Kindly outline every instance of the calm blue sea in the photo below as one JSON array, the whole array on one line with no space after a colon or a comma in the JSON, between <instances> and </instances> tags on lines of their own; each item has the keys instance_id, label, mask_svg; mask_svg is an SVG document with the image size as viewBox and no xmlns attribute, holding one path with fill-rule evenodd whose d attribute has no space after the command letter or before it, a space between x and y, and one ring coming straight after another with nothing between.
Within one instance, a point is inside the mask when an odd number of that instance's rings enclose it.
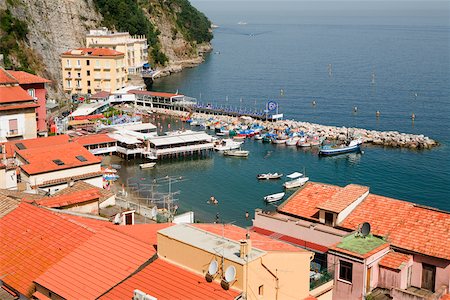
<instances>
[{"instance_id":1,"label":"calm blue sea","mask_svg":"<svg viewBox=\"0 0 450 300\"><path fill-rule=\"evenodd\" d=\"M225 158L217 153L205 159L196 159L180 162L164 162L154 170L140 171L132 164L122 170L123 177L134 176L137 182L168 175L183 176L186 180L173 186L181 191L178 202L181 210L194 210L201 221L213 221L218 211L224 221L245 225L251 224L245 217L245 211L252 213L255 208L264 206L262 196L281 191L283 180L276 182L257 182L255 175L261 172L281 172L286 174L305 169L311 180L340 185L355 183L370 186L371 192L435 207L450 211L450 16L448 2L402 1L387 2L331 1L210 1L192 2L220 27L214 30L213 51L201 66L155 81L153 90L166 91L178 91L206 103L262 109L268 100L275 100L287 118L330 125L346 126L424 134L438 140L442 145L430 151L416 151L367 147L362 155L353 155L322 159L313 152L248 141L243 148L252 151L248 159ZM206 202L212 194L220 201L219 206L210 206ZM378 120L374 115L377 110L382 113ZM416 118L413 124L410 117L414 111ZM314 98L317 104L314 108L311 103ZM355 105L359 111L353 113Z\"/></svg>"}]
</instances>

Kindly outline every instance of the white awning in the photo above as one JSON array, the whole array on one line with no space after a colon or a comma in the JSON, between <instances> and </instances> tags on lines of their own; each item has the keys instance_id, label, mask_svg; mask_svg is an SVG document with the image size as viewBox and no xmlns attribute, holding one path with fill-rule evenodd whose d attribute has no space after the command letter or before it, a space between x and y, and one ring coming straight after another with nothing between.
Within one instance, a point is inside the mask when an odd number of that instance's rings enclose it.
<instances>
[{"instance_id":1,"label":"white awning","mask_svg":"<svg viewBox=\"0 0 450 300\"><path fill-rule=\"evenodd\" d=\"M149 139L150 143L154 144L156 147L168 145L185 144L183 143L198 142L205 141L209 142L213 139L212 138L211 136L203 132L193 132L189 133L183 133L176 135L169 135L150 138Z\"/></svg>"}]
</instances>

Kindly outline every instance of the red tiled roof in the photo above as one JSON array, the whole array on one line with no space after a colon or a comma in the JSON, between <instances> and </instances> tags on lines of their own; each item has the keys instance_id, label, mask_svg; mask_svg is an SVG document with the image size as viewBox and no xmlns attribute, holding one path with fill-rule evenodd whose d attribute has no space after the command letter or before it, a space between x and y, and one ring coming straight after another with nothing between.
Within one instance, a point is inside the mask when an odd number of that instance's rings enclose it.
<instances>
[{"instance_id":1,"label":"red tiled roof","mask_svg":"<svg viewBox=\"0 0 450 300\"><path fill-rule=\"evenodd\" d=\"M441 300L450 300L450 293L448 294L446 294L441 297Z\"/></svg>"},{"instance_id":2,"label":"red tiled roof","mask_svg":"<svg viewBox=\"0 0 450 300\"><path fill-rule=\"evenodd\" d=\"M43 198L36 201L37 204L43 206L52 208L56 208L68 206L76 204L80 204L86 202L99 201L100 193L95 189L91 189L89 190L79 191L68 194L61 195L57 196Z\"/></svg>"},{"instance_id":3,"label":"red tiled roof","mask_svg":"<svg viewBox=\"0 0 450 300\"><path fill-rule=\"evenodd\" d=\"M352 184L350 184L339 190L337 193L336 193L328 200L318 205L317 208L337 213L341 212L347 207L369 191L369 187Z\"/></svg>"},{"instance_id":4,"label":"red tiled roof","mask_svg":"<svg viewBox=\"0 0 450 300\"><path fill-rule=\"evenodd\" d=\"M56 185L62 183L66 183L72 181L76 181L98 177L103 176L103 172L101 171L97 171L99 172L92 172L78 175L74 176L60 178L51 180L47 180L42 183L37 185L38 186L31 186L34 188L39 187L43 187Z\"/></svg>"},{"instance_id":5,"label":"red tiled roof","mask_svg":"<svg viewBox=\"0 0 450 300\"><path fill-rule=\"evenodd\" d=\"M30 175L50 172L54 171L100 163L101 159L92 154L81 145L72 142L72 143L57 145L52 145L46 148L35 148L15 151L15 152L29 163L20 166L23 171ZM53 160L60 160L65 164L61 165L57 165ZM87 161L80 161L76 156L83 156Z\"/></svg>"},{"instance_id":6,"label":"red tiled roof","mask_svg":"<svg viewBox=\"0 0 450 300\"><path fill-rule=\"evenodd\" d=\"M42 292L37 291L32 294L33 298L33 299L44 300L50 300L52 299L48 297L41 293Z\"/></svg>"},{"instance_id":7,"label":"red tiled roof","mask_svg":"<svg viewBox=\"0 0 450 300\"><path fill-rule=\"evenodd\" d=\"M138 224L131 226L115 226L115 230L119 231L124 234L134 238L143 242L149 245L156 246L157 244L157 233L159 230L175 225L172 223L159 223L155 224Z\"/></svg>"},{"instance_id":8,"label":"red tiled roof","mask_svg":"<svg viewBox=\"0 0 450 300\"><path fill-rule=\"evenodd\" d=\"M24 89L17 85L18 86L0 86L0 103L10 103L17 102L32 101L34 100Z\"/></svg>"},{"instance_id":9,"label":"red tiled roof","mask_svg":"<svg viewBox=\"0 0 450 300\"><path fill-rule=\"evenodd\" d=\"M87 225L81 226L73 222L71 216L66 216L62 219L59 214L26 203L22 203L16 209L0 219L0 264L0 278L9 286L28 297L30 297L34 290L34 286L33 281L42 274L50 267L76 248L94 234L94 230Z\"/></svg>"},{"instance_id":10,"label":"red tiled roof","mask_svg":"<svg viewBox=\"0 0 450 300\"><path fill-rule=\"evenodd\" d=\"M212 299L234 299L241 293L232 289L226 291L220 287L218 283L214 282L208 283L203 276L191 272L161 259L157 259L143 269L138 273L123 282L104 295L99 299L132 299L134 289L138 289L160 300L185 299L203 299L207 300Z\"/></svg>"},{"instance_id":11,"label":"red tiled roof","mask_svg":"<svg viewBox=\"0 0 450 300\"><path fill-rule=\"evenodd\" d=\"M12 158L15 151L20 150L17 148L17 144L21 144L27 149L44 147L48 147L48 145L56 145L65 144L69 142L70 137L67 135L58 135L54 136L40 138L28 139L8 142L4 143L6 150L7 158Z\"/></svg>"},{"instance_id":12,"label":"red tiled roof","mask_svg":"<svg viewBox=\"0 0 450 300\"><path fill-rule=\"evenodd\" d=\"M47 79L38 76L22 71L8 71L9 74L13 76L17 80L19 84L24 84L43 83L51 83L51 81Z\"/></svg>"},{"instance_id":13,"label":"red tiled roof","mask_svg":"<svg viewBox=\"0 0 450 300\"><path fill-rule=\"evenodd\" d=\"M409 261L412 259L412 256L396 252L391 252L386 255L380 260L379 265L388 268L396 270L401 270L407 263Z\"/></svg>"},{"instance_id":14,"label":"red tiled roof","mask_svg":"<svg viewBox=\"0 0 450 300\"><path fill-rule=\"evenodd\" d=\"M106 134L93 134L91 135L84 135L79 137L75 137L74 136L73 141L84 146L91 145L101 144L103 143L116 142L116 140L110 137Z\"/></svg>"},{"instance_id":15,"label":"red tiled roof","mask_svg":"<svg viewBox=\"0 0 450 300\"><path fill-rule=\"evenodd\" d=\"M156 250L148 244L117 231L114 227L106 227L95 234L79 247L63 258L34 281L62 297L68 299L79 299L80 297L86 299L95 299L125 279L156 254Z\"/></svg>"},{"instance_id":16,"label":"red tiled roof","mask_svg":"<svg viewBox=\"0 0 450 300\"><path fill-rule=\"evenodd\" d=\"M92 99L102 99L106 98L110 96L110 92L106 91L101 91L89 97Z\"/></svg>"},{"instance_id":17,"label":"red tiled roof","mask_svg":"<svg viewBox=\"0 0 450 300\"><path fill-rule=\"evenodd\" d=\"M12 105L0 106L0 111L5 111L9 110L22 109L34 108L39 107L39 105L35 103L30 103L28 104ZM1 88L0 91L1 93Z\"/></svg>"},{"instance_id":18,"label":"red tiled roof","mask_svg":"<svg viewBox=\"0 0 450 300\"><path fill-rule=\"evenodd\" d=\"M280 206L278 207L277 211L288 214L306 218L311 219L319 219L316 215L319 211L317 207L326 201L330 199L343 188L337 186L320 183L311 182L307 182L304 187L300 189L296 192L289 198Z\"/></svg>"},{"instance_id":19,"label":"red tiled roof","mask_svg":"<svg viewBox=\"0 0 450 300\"><path fill-rule=\"evenodd\" d=\"M156 97L161 97L168 98L176 96L182 96L184 95L168 93L164 92L144 91L140 90L130 90L129 93L142 95L146 95Z\"/></svg>"},{"instance_id":20,"label":"red tiled roof","mask_svg":"<svg viewBox=\"0 0 450 300\"><path fill-rule=\"evenodd\" d=\"M266 251L286 251L295 252L304 251L303 249L294 246L287 243L276 240L262 234L255 232L251 232L250 237L253 247ZM210 224L191 224L195 227L212 233L220 236L224 235L224 237L231 240L238 241L246 238L247 230L243 228L236 226L232 225Z\"/></svg>"},{"instance_id":21,"label":"red tiled roof","mask_svg":"<svg viewBox=\"0 0 450 300\"><path fill-rule=\"evenodd\" d=\"M53 196L57 196L69 194L76 192L94 189L100 194L100 203L101 203L106 200L115 195L114 193L103 188L98 187L84 181L79 180L81 181L76 181L74 184L69 187L63 189L53 194Z\"/></svg>"},{"instance_id":22,"label":"red tiled roof","mask_svg":"<svg viewBox=\"0 0 450 300\"><path fill-rule=\"evenodd\" d=\"M10 75L7 71L0 67L0 84L18 84L18 83L17 79Z\"/></svg>"},{"instance_id":23,"label":"red tiled roof","mask_svg":"<svg viewBox=\"0 0 450 300\"><path fill-rule=\"evenodd\" d=\"M87 56L85 55L94 56L122 56L125 54L123 53L112 49L104 48L78 48L76 49L67 51L62 54L65 56ZM81 50L81 54L76 54L71 51Z\"/></svg>"}]
</instances>

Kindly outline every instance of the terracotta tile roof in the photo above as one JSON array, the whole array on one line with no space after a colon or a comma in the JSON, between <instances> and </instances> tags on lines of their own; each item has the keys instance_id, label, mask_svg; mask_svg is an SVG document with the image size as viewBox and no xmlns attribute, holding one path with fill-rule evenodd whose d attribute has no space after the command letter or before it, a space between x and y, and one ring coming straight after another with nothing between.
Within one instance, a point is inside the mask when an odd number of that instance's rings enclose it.
<instances>
[{"instance_id":1,"label":"terracotta tile roof","mask_svg":"<svg viewBox=\"0 0 450 300\"><path fill-rule=\"evenodd\" d=\"M51 81L47 79L38 76L22 71L8 71L8 73L14 77L18 82L20 84L25 84L44 83L51 83Z\"/></svg>"},{"instance_id":2,"label":"terracotta tile roof","mask_svg":"<svg viewBox=\"0 0 450 300\"><path fill-rule=\"evenodd\" d=\"M52 186L57 184L66 183L72 181L78 182L78 181L92 178L99 177L103 175L103 171L97 171L99 172L95 172L87 173L75 176L67 177L51 180L44 181L43 183L38 185L37 187L41 187ZM37 186L31 186L34 188Z\"/></svg>"},{"instance_id":3,"label":"terracotta tile roof","mask_svg":"<svg viewBox=\"0 0 450 300\"><path fill-rule=\"evenodd\" d=\"M319 300L317 298L310 295L310 296L307 297L302 300Z\"/></svg>"},{"instance_id":4,"label":"terracotta tile roof","mask_svg":"<svg viewBox=\"0 0 450 300\"><path fill-rule=\"evenodd\" d=\"M400 270L404 268L403 267L407 265L408 261L412 260L412 256L396 252L391 252L386 255L380 260L379 265L388 268L396 270Z\"/></svg>"},{"instance_id":5,"label":"terracotta tile roof","mask_svg":"<svg viewBox=\"0 0 450 300\"><path fill-rule=\"evenodd\" d=\"M72 140L75 142L84 146L101 144L103 143L116 142L116 140L110 137L106 134L93 134L91 135L86 135L78 137L74 137Z\"/></svg>"},{"instance_id":6,"label":"terracotta tile roof","mask_svg":"<svg viewBox=\"0 0 450 300\"><path fill-rule=\"evenodd\" d=\"M441 300L450 300L450 293L448 294L446 294L441 297Z\"/></svg>"},{"instance_id":7,"label":"terracotta tile roof","mask_svg":"<svg viewBox=\"0 0 450 300\"><path fill-rule=\"evenodd\" d=\"M295 252L304 251L302 248L296 247L285 242L279 241L277 240L256 232L250 232L250 238L252 242L252 247L254 247L266 251L286 251ZM220 236L224 235L224 237L238 242L240 240L245 239L247 233L246 229L236 226L232 225L210 224L191 224L195 227L212 233Z\"/></svg>"},{"instance_id":8,"label":"terracotta tile roof","mask_svg":"<svg viewBox=\"0 0 450 300\"><path fill-rule=\"evenodd\" d=\"M84 181L79 180L81 181L77 181L70 187L68 187L59 191L54 194L53 195L53 196L57 196L69 194L80 191L90 190L95 188L100 195L100 200L99 202L101 203L106 200L115 195L114 194L114 193L105 189L97 187ZM100 176L101 172L99 172Z\"/></svg>"},{"instance_id":9,"label":"terracotta tile roof","mask_svg":"<svg viewBox=\"0 0 450 300\"><path fill-rule=\"evenodd\" d=\"M132 299L134 289L138 289L160 300L185 299L203 299L207 300L212 299L234 299L241 293L231 289L227 291L221 288L219 284L215 282L208 283L203 276L191 272L161 259L157 259L151 263L139 272L126 280L101 297L100 299Z\"/></svg>"},{"instance_id":10,"label":"terracotta tile roof","mask_svg":"<svg viewBox=\"0 0 450 300\"><path fill-rule=\"evenodd\" d=\"M32 294L33 298L33 299L44 300L50 300L52 299L46 296L40 292L37 291Z\"/></svg>"},{"instance_id":11,"label":"terracotta tile roof","mask_svg":"<svg viewBox=\"0 0 450 300\"><path fill-rule=\"evenodd\" d=\"M18 199L15 199L7 196L0 193L0 218L4 217L6 215L12 211L17 208L20 202Z\"/></svg>"},{"instance_id":12,"label":"terracotta tile roof","mask_svg":"<svg viewBox=\"0 0 450 300\"><path fill-rule=\"evenodd\" d=\"M15 152L29 163L20 166L23 171L30 175L44 173L66 169L90 165L100 163L101 159L95 156L82 146L74 142L65 144L55 145L45 148L35 148L15 151ZM53 161L58 159L64 163L59 165ZM85 161L80 161L77 157L81 156L84 157Z\"/></svg>"},{"instance_id":13,"label":"terracotta tile roof","mask_svg":"<svg viewBox=\"0 0 450 300\"><path fill-rule=\"evenodd\" d=\"M365 194L369 192L369 187L352 184L350 184L339 190L337 193L336 193L328 200L318 205L317 204L317 208L322 209L333 212L338 213L342 212L347 207Z\"/></svg>"},{"instance_id":14,"label":"terracotta tile roof","mask_svg":"<svg viewBox=\"0 0 450 300\"><path fill-rule=\"evenodd\" d=\"M63 53L64 56L124 56L124 53L112 49L106 48L79 48L71 50L70 50ZM80 54L77 50L78 50L82 51L81 52Z\"/></svg>"},{"instance_id":15,"label":"terracotta tile roof","mask_svg":"<svg viewBox=\"0 0 450 300\"><path fill-rule=\"evenodd\" d=\"M101 99L108 98L110 96L110 92L105 91L101 91L95 94L90 97L92 99Z\"/></svg>"},{"instance_id":16,"label":"terracotta tile roof","mask_svg":"<svg viewBox=\"0 0 450 300\"><path fill-rule=\"evenodd\" d=\"M35 103L25 103L27 104L9 105L0 106L0 111L6 111L10 110L23 109L34 108L39 107L39 105ZM1 88L0 91L1 93Z\"/></svg>"},{"instance_id":17,"label":"terracotta tile roof","mask_svg":"<svg viewBox=\"0 0 450 300\"><path fill-rule=\"evenodd\" d=\"M54 136L46 137L41 138L27 139L17 141L13 141L4 143L6 149L7 159L13 157L15 151L19 150L18 145L23 146L27 149L44 147L48 147L48 145L53 145L68 144L70 137L67 135L58 135Z\"/></svg>"},{"instance_id":18,"label":"terracotta tile roof","mask_svg":"<svg viewBox=\"0 0 450 300\"><path fill-rule=\"evenodd\" d=\"M18 84L18 83L17 79L10 75L8 71L7 71L1 67L0 68L0 84Z\"/></svg>"},{"instance_id":19,"label":"terracotta tile roof","mask_svg":"<svg viewBox=\"0 0 450 300\"><path fill-rule=\"evenodd\" d=\"M0 86L0 103L12 103L17 102L34 101L34 99L23 89L19 86Z\"/></svg>"},{"instance_id":20,"label":"terracotta tile roof","mask_svg":"<svg viewBox=\"0 0 450 300\"><path fill-rule=\"evenodd\" d=\"M141 241L149 245L156 246L157 244L157 232L162 229L175 225L176 224L170 223L159 223L155 224L138 224L131 226L114 226L115 230Z\"/></svg>"},{"instance_id":21,"label":"terracotta tile roof","mask_svg":"<svg viewBox=\"0 0 450 300\"><path fill-rule=\"evenodd\" d=\"M159 97L168 98L176 96L182 96L184 95L168 93L164 92L144 91L140 90L130 90L129 93L134 94L142 95L146 95L155 97Z\"/></svg>"},{"instance_id":22,"label":"terracotta tile roof","mask_svg":"<svg viewBox=\"0 0 450 300\"><path fill-rule=\"evenodd\" d=\"M100 195L97 189L89 189L91 190L77 191L72 193L49 197L43 198L39 200L35 201L37 205L53 208L57 208L64 207L87 202L99 201Z\"/></svg>"},{"instance_id":23,"label":"terracotta tile roof","mask_svg":"<svg viewBox=\"0 0 450 300\"><path fill-rule=\"evenodd\" d=\"M125 279L156 254L156 250L145 243L122 233L118 231L113 227L106 227L95 234L79 247L63 258L34 281L62 297L68 299L95 299Z\"/></svg>"},{"instance_id":24,"label":"terracotta tile roof","mask_svg":"<svg viewBox=\"0 0 450 300\"><path fill-rule=\"evenodd\" d=\"M330 199L343 188L337 186L320 183L311 182L307 182L304 187L300 189L296 192L281 205L278 207L277 211L282 213L286 213L291 215L318 220L318 216L315 215L319 212L318 206Z\"/></svg>"},{"instance_id":25,"label":"terracotta tile roof","mask_svg":"<svg viewBox=\"0 0 450 300\"><path fill-rule=\"evenodd\" d=\"M34 285L33 281L42 274L49 268L88 239L94 234L94 230L87 226L81 226L73 222L69 215L62 218L57 213L25 203L21 203L16 209L0 219L0 263L0 276L5 283L12 288L28 297L34 292Z\"/></svg>"},{"instance_id":26,"label":"terracotta tile roof","mask_svg":"<svg viewBox=\"0 0 450 300\"><path fill-rule=\"evenodd\" d=\"M0 195L8 196L9 197L18 200L16 201L21 201L21 199L26 198L30 200L37 200L41 199L45 197L45 195L40 194L36 194L32 193L24 192L16 190L12 190L0 189Z\"/></svg>"}]
</instances>

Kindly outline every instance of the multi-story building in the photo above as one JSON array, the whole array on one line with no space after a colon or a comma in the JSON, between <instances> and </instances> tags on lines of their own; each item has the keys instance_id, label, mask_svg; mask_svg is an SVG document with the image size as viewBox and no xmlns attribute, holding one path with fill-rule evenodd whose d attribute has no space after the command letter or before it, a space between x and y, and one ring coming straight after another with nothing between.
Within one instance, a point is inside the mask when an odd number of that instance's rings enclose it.
<instances>
[{"instance_id":1,"label":"multi-story building","mask_svg":"<svg viewBox=\"0 0 450 300\"><path fill-rule=\"evenodd\" d=\"M19 81L2 68L0 68L0 141L14 140L26 138L34 138L37 136L36 121L36 110L39 106L33 97L19 85Z\"/></svg>"},{"instance_id":2,"label":"multi-story building","mask_svg":"<svg viewBox=\"0 0 450 300\"><path fill-rule=\"evenodd\" d=\"M113 91L125 87L128 80L126 72L124 53L115 50L103 48L77 48L79 49L69 50L61 55L63 82L64 91L71 94L92 94L101 91Z\"/></svg>"},{"instance_id":3,"label":"multi-story building","mask_svg":"<svg viewBox=\"0 0 450 300\"><path fill-rule=\"evenodd\" d=\"M144 35L132 36L127 32L113 32L104 27L100 29L92 30L86 35L86 47L101 47L116 50L125 54L125 64L128 74L139 74L142 70L144 64L148 63L148 46L146 37Z\"/></svg>"}]
</instances>

